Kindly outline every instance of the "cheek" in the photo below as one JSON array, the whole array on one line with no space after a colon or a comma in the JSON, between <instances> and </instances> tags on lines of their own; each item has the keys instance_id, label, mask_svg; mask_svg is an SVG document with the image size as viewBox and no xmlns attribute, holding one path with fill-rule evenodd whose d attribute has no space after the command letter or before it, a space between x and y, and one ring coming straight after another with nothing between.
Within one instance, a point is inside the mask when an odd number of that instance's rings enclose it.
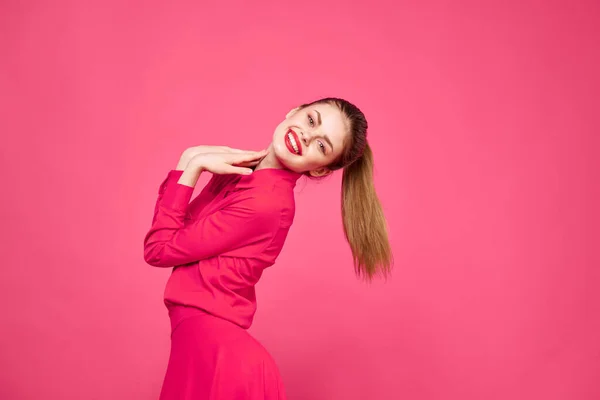
<instances>
[{"instance_id":1,"label":"cheek","mask_svg":"<svg viewBox=\"0 0 600 400\"><path fill-rule=\"evenodd\" d=\"M305 157L299 157L294 155L290 153L285 144L280 145L274 144L274 149L275 155L281 164L285 167L293 171L301 173L308 171L313 169L314 161L309 158Z\"/></svg>"},{"instance_id":2,"label":"cheek","mask_svg":"<svg viewBox=\"0 0 600 400\"><path fill-rule=\"evenodd\" d=\"M301 157L296 156L290 153L285 144L285 128L281 129L278 128L273 137L273 142L272 144L274 153L280 163L287 168L296 172L300 172L300 173L317 169L327 165L322 155L317 149L312 149L307 153Z\"/></svg>"},{"instance_id":3,"label":"cheek","mask_svg":"<svg viewBox=\"0 0 600 400\"><path fill-rule=\"evenodd\" d=\"M272 139L272 143L273 147L276 152L276 154L283 156L283 150L285 150L286 149L285 144L285 132L279 127L278 127L275 132Z\"/></svg>"},{"instance_id":4,"label":"cheek","mask_svg":"<svg viewBox=\"0 0 600 400\"><path fill-rule=\"evenodd\" d=\"M314 170L325 166L325 163L320 158L318 154L315 158L315 154L311 154L301 158L293 157L290 159L290 163L294 165L295 168L300 170L303 172Z\"/></svg>"},{"instance_id":5,"label":"cheek","mask_svg":"<svg viewBox=\"0 0 600 400\"><path fill-rule=\"evenodd\" d=\"M275 140L272 145L275 156L280 160L285 162L289 157L288 156L289 151L287 149L285 145L282 140Z\"/></svg>"}]
</instances>

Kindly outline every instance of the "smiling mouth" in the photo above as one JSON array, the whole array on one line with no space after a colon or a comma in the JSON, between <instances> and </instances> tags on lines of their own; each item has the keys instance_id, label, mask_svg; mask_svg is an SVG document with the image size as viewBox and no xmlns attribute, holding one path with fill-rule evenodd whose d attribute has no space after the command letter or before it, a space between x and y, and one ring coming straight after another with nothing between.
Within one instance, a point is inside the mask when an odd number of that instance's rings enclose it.
<instances>
[{"instance_id":1,"label":"smiling mouth","mask_svg":"<svg viewBox=\"0 0 600 400\"><path fill-rule=\"evenodd\" d=\"M297 155L301 155L302 154L302 150L299 141L298 137L295 132L291 129L287 131L286 138L286 144L288 148L289 151Z\"/></svg>"}]
</instances>

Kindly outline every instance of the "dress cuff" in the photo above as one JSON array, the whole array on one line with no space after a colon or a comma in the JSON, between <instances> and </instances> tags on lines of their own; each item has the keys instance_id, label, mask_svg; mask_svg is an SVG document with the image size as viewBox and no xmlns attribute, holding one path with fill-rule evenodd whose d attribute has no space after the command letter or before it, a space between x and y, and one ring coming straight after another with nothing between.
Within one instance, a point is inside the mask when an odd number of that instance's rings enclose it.
<instances>
[{"instance_id":1,"label":"dress cuff","mask_svg":"<svg viewBox=\"0 0 600 400\"><path fill-rule=\"evenodd\" d=\"M179 184L178 181L181 176L183 171L171 170L161 186L161 193L162 197L161 201L161 205L179 211L186 211L194 191L194 188L186 185Z\"/></svg>"},{"instance_id":2,"label":"dress cuff","mask_svg":"<svg viewBox=\"0 0 600 400\"><path fill-rule=\"evenodd\" d=\"M176 183L179 179L183 173L183 171L181 170L171 170L168 174L164 181L162 183L159 188L159 193L157 194L161 195L164 194L167 187L169 183L174 181Z\"/></svg>"}]
</instances>

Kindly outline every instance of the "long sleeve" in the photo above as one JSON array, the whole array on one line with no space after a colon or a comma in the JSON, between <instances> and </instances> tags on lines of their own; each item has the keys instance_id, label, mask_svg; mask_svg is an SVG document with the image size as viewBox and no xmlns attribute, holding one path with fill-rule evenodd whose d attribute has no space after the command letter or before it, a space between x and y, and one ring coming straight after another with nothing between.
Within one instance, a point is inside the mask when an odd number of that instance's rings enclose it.
<instances>
[{"instance_id":1,"label":"long sleeve","mask_svg":"<svg viewBox=\"0 0 600 400\"><path fill-rule=\"evenodd\" d=\"M148 264L159 267L172 267L186 264L221 255L240 256L251 256L254 252L258 253L269 243L278 227L280 215L277 208L249 196L242 197L235 202L197 220L185 221L186 210L194 189L177 183L180 171L171 171L160 189L152 225L144 240L144 258ZM243 255L239 250L243 248Z\"/></svg>"},{"instance_id":2,"label":"long sleeve","mask_svg":"<svg viewBox=\"0 0 600 400\"><path fill-rule=\"evenodd\" d=\"M158 198L155 207L153 219L152 223L154 224L158 215L159 207L162 202L165 193L168 187L177 187L177 182L183 173L183 171L179 170L171 170L165 179L160 186L158 193ZM193 187L192 190L188 198L187 202L188 204L190 199L193 192ZM185 186L184 188L179 188L185 190ZM184 186L183 184L178 186Z\"/></svg>"}]
</instances>

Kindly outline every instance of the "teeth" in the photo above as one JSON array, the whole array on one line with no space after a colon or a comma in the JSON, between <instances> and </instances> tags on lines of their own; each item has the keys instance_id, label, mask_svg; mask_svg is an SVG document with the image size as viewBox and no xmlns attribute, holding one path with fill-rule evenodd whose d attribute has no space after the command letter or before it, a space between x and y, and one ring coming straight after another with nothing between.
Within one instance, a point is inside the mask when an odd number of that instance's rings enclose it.
<instances>
[{"instance_id":1,"label":"teeth","mask_svg":"<svg viewBox=\"0 0 600 400\"><path fill-rule=\"evenodd\" d=\"M297 144L294 137L291 133L288 133L288 137L293 148L297 155L299 152L298 146Z\"/></svg>"}]
</instances>

